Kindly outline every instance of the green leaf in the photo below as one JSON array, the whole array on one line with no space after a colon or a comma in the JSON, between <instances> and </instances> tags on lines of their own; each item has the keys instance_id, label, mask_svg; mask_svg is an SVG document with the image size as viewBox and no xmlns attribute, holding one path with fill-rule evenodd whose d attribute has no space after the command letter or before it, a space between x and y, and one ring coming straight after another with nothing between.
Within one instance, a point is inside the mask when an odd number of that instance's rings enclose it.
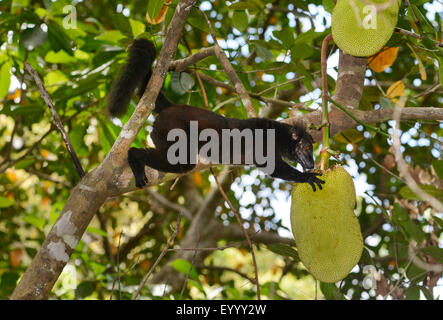
<instances>
[{"instance_id":1,"label":"green leaf","mask_svg":"<svg viewBox=\"0 0 443 320\"><path fill-rule=\"evenodd\" d=\"M264 5L260 0L248 0L248 2L252 2L256 7L262 10L262 8L263 10L265 6Z\"/></svg>"},{"instance_id":2,"label":"green leaf","mask_svg":"<svg viewBox=\"0 0 443 320\"><path fill-rule=\"evenodd\" d=\"M393 101L386 97L381 97L380 100L380 106L384 109L393 109L397 106L396 105Z\"/></svg>"},{"instance_id":3,"label":"green leaf","mask_svg":"<svg viewBox=\"0 0 443 320\"><path fill-rule=\"evenodd\" d=\"M406 291L406 299L409 300L419 300L420 298L420 288L414 285L412 286L410 286Z\"/></svg>"},{"instance_id":4,"label":"green leaf","mask_svg":"<svg viewBox=\"0 0 443 320\"><path fill-rule=\"evenodd\" d=\"M7 61L1 65L0 72L0 80L1 78L0 85L0 98L2 99L8 94L11 78L10 69L11 71L11 65L9 61Z\"/></svg>"},{"instance_id":5,"label":"green leaf","mask_svg":"<svg viewBox=\"0 0 443 320\"><path fill-rule=\"evenodd\" d=\"M278 282L270 281L260 285L260 290L262 294L267 296L274 295L273 298L273 300L283 300L280 296L273 294L278 291L282 291L282 289L280 287Z\"/></svg>"},{"instance_id":6,"label":"green leaf","mask_svg":"<svg viewBox=\"0 0 443 320\"><path fill-rule=\"evenodd\" d=\"M274 30L273 32L273 36L280 40L285 48L289 48L293 46L295 40L294 36L294 32L289 28L285 28L279 31ZM293 48L296 49L298 48Z\"/></svg>"},{"instance_id":7,"label":"green leaf","mask_svg":"<svg viewBox=\"0 0 443 320\"><path fill-rule=\"evenodd\" d=\"M420 242L426 239L426 236L423 231L418 224L414 221L410 219L410 220L402 222L400 222L400 225L407 234L408 235L412 238Z\"/></svg>"},{"instance_id":8,"label":"green leaf","mask_svg":"<svg viewBox=\"0 0 443 320\"><path fill-rule=\"evenodd\" d=\"M291 57L294 59L298 59L302 60L307 58L314 54L315 52L315 50L310 46L306 44L302 43L295 46L293 46L293 50L291 52Z\"/></svg>"},{"instance_id":9,"label":"green leaf","mask_svg":"<svg viewBox=\"0 0 443 320\"><path fill-rule=\"evenodd\" d=\"M191 89L195 85L195 81L194 80L188 73L184 72L173 72L171 75L171 86L172 90L181 95L183 95Z\"/></svg>"},{"instance_id":10,"label":"green leaf","mask_svg":"<svg viewBox=\"0 0 443 320\"><path fill-rule=\"evenodd\" d=\"M248 25L248 16L246 12L245 11L235 10L232 17L232 23L235 28L241 32L243 32L247 29Z\"/></svg>"},{"instance_id":11,"label":"green leaf","mask_svg":"<svg viewBox=\"0 0 443 320\"><path fill-rule=\"evenodd\" d=\"M6 208L12 206L15 202L14 200L0 196L0 208Z\"/></svg>"},{"instance_id":12,"label":"green leaf","mask_svg":"<svg viewBox=\"0 0 443 320\"><path fill-rule=\"evenodd\" d=\"M106 31L99 35L100 36L95 37L96 40L100 40L109 41L117 43L119 40L124 39L127 37L118 30L112 30L110 31Z\"/></svg>"},{"instance_id":13,"label":"green leaf","mask_svg":"<svg viewBox=\"0 0 443 320\"><path fill-rule=\"evenodd\" d=\"M435 160L432 162L432 166L436 173L439 178L439 179L443 179L443 160Z\"/></svg>"},{"instance_id":14,"label":"green leaf","mask_svg":"<svg viewBox=\"0 0 443 320\"><path fill-rule=\"evenodd\" d=\"M311 30L304 32L297 36L295 40L295 44L306 43L304 44L309 44L314 40L320 37L325 36L328 32L329 31L319 32L315 32L314 30Z\"/></svg>"},{"instance_id":15,"label":"green leaf","mask_svg":"<svg viewBox=\"0 0 443 320\"><path fill-rule=\"evenodd\" d=\"M26 222L34 226L43 232L45 230L43 229L46 223L46 221L44 218L38 217L34 215L27 215L22 219Z\"/></svg>"},{"instance_id":16,"label":"green leaf","mask_svg":"<svg viewBox=\"0 0 443 320\"><path fill-rule=\"evenodd\" d=\"M15 169L24 169L30 166L34 163L35 163L36 159L34 158L24 158L24 159L17 162L14 166Z\"/></svg>"},{"instance_id":17,"label":"green leaf","mask_svg":"<svg viewBox=\"0 0 443 320\"><path fill-rule=\"evenodd\" d=\"M419 241L423 241L426 237L423 231L420 227L414 220L410 219L408 212L402 207L395 202L394 207L392 214L392 218L393 222L397 223L408 236Z\"/></svg>"},{"instance_id":18,"label":"green leaf","mask_svg":"<svg viewBox=\"0 0 443 320\"><path fill-rule=\"evenodd\" d=\"M203 287L200 282L193 279L188 279L188 284L191 286L196 287L199 291L205 295L206 295L206 293L204 289L203 288Z\"/></svg>"},{"instance_id":19,"label":"green leaf","mask_svg":"<svg viewBox=\"0 0 443 320\"><path fill-rule=\"evenodd\" d=\"M108 266L92 261L89 264L93 272L96 277L104 276L104 272L106 271L107 267Z\"/></svg>"},{"instance_id":20,"label":"green leaf","mask_svg":"<svg viewBox=\"0 0 443 320\"><path fill-rule=\"evenodd\" d=\"M189 16L186 21L188 23L192 26L200 30L205 32L210 33L210 30L206 21L204 17L200 11L194 8L191 11ZM217 28L214 32L215 32L217 36Z\"/></svg>"},{"instance_id":21,"label":"green leaf","mask_svg":"<svg viewBox=\"0 0 443 320\"><path fill-rule=\"evenodd\" d=\"M49 51L46 55L44 59L48 62L51 63L61 63L59 64L68 63L72 63L76 61L76 59L72 56L71 56L64 51L62 50L61 50L57 52L51 51Z\"/></svg>"},{"instance_id":22,"label":"green leaf","mask_svg":"<svg viewBox=\"0 0 443 320\"><path fill-rule=\"evenodd\" d=\"M51 49L56 52L60 50L63 50L69 54L73 53L72 52L71 45L71 41L68 35L66 34L65 29L62 28L52 21L51 20L48 24L48 39L51 45Z\"/></svg>"},{"instance_id":23,"label":"green leaf","mask_svg":"<svg viewBox=\"0 0 443 320\"><path fill-rule=\"evenodd\" d=\"M326 11L330 13L332 13L333 9L335 5L334 0L322 0L322 4L325 10Z\"/></svg>"},{"instance_id":24,"label":"green leaf","mask_svg":"<svg viewBox=\"0 0 443 320\"><path fill-rule=\"evenodd\" d=\"M37 26L33 28L28 28L23 31L20 36L20 40L24 47L28 50L32 50L37 47L42 45L47 39L48 37L48 33L42 30L40 26Z\"/></svg>"},{"instance_id":25,"label":"green leaf","mask_svg":"<svg viewBox=\"0 0 443 320\"><path fill-rule=\"evenodd\" d=\"M109 236L108 235L106 232L101 229L92 227L88 227L86 230L87 232L92 233L105 237Z\"/></svg>"},{"instance_id":26,"label":"green leaf","mask_svg":"<svg viewBox=\"0 0 443 320\"><path fill-rule=\"evenodd\" d=\"M420 189L432 196L435 197L441 201L443 201L443 191L439 189L432 185L419 185ZM404 198L411 200L417 200L415 201L422 200L422 199L417 196L408 186L405 186L400 189L399 194Z\"/></svg>"},{"instance_id":27,"label":"green leaf","mask_svg":"<svg viewBox=\"0 0 443 320\"><path fill-rule=\"evenodd\" d=\"M418 283L420 282L426 277L427 271L422 269L413 263L412 263L406 271L406 275L407 277L410 281L414 281L414 283Z\"/></svg>"},{"instance_id":28,"label":"green leaf","mask_svg":"<svg viewBox=\"0 0 443 320\"><path fill-rule=\"evenodd\" d=\"M258 56L265 61L271 60L273 59L273 55L271 51L270 51L266 48L258 44L255 44L256 51Z\"/></svg>"},{"instance_id":29,"label":"green leaf","mask_svg":"<svg viewBox=\"0 0 443 320\"><path fill-rule=\"evenodd\" d=\"M136 20L130 19L129 21L131 26L133 37L135 38L139 35L145 32L145 28L146 28L145 24L141 22Z\"/></svg>"},{"instance_id":30,"label":"green leaf","mask_svg":"<svg viewBox=\"0 0 443 320\"><path fill-rule=\"evenodd\" d=\"M74 53L74 57L79 60L89 60L91 56L87 53L79 49L76 49Z\"/></svg>"},{"instance_id":31,"label":"green leaf","mask_svg":"<svg viewBox=\"0 0 443 320\"><path fill-rule=\"evenodd\" d=\"M443 219L440 218L436 216L433 216L433 219L437 222L441 229L442 228L443 230Z\"/></svg>"},{"instance_id":32,"label":"green leaf","mask_svg":"<svg viewBox=\"0 0 443 320\"><path fill-rule=\"evenodd\" d=\"M86 297L90 295L94 292L95 288L95 286L93 282L89 281L85 281L85 282L80 283L75 290L75 298L77 299L81 299Z\"/></svg>"},{"instance_id":33,"label":"green leaf","mask_svg":"<svg viewBox=\"0 0 443 320\"><path fill-rule=\"evenodd\" d=\"M64 14L64 10L63 10L66 5L70 5L70 2L66 0L60 0L56 1L51 1L51 3L49 9L50 12L52 16L54 16Z\"/></svg>"},{"instance_id":34,"label":"green leaf","mask_svg":"<svg viewBox=\"0 0 443 320\"><path fill-rule=\"evenodd\" d=\"M429 289L423 286L418 286L427 300L434 300L433 294L432 293Z\"/></svg>"},{"instance_id":35,"label":"green leaf","mask_svg":"<svg viewBox=\"0 0 443 320\"><path fill-rule=\"evenodd\" d=\"M87 131L88 125L84 123L75 126L71 132L69 132L69 136L73 147L76 151L79 156L86 156L89 154L88 149L85 145L84 140L84 136L86 135Z\"/></svg>"},{"instance_id":36,"label":"green leaf","mask_svg":"<svg viewBox=\"0 0 443 320\"><path fill-rule=\"evenodd\" d=\"M159 14L163 6L164 2L164 0L149 0L148 3L147 8L147 12L149 16L151 19L152 20Z\"/></svg>"},{"instance_id":37,"label":"green leaf","mask_svg":"<svg viewBox=\"0 0 443 320\"><path fill-rule=\"evenodd\" d=\"M339 290L334 283L328 283L320 282L320 288L323 294L327 300L346 300L344 296Z\"/></svg>"},{"instance_id":38,"label":"green leaf","mask_svg":"<svg viewBox=\"0 0 443 320\"><path fill-rule=\"evenodd\" d=\"M435 30L432 24L428 19L421 11L417 6L416 4L411 4L411 8L412 7L416 17L417 17L420 23L420 32L424 37L423 43L426 44L424 40L430 39L429 38L429 37L422 33L428 33L431 38L432 38L432 36L436 34ZM433 42L432 42L428 44L428 49L432 49L431 50L435 49L435 46Z\"/></svg>"},{"instance_id":39,"label":"green leaf","mask_svg":"<svg viewBox=\"0 0 443 320\"><path fill-rule=\"evenodd\" d=\"M196 270L191 264L189 261L182 259L177 259L173 261L170 264L174 269L186 275L187 275L188 273L190 278L195 280L198 281L198 274Z\"/></svg>"},{"instance_id":40,"label":"green leaf","mask_svg":"<svg viewBox=\"0 0 443 320\"><path fill-rule=\"evenodd\" d=\"M128 18L126 17L122 14L114 14L112 17L112 22L115 28L121 31L121 33L130 38L132 38L133 37L132 28ZM149 1L149 3L151 2L153 1Z\"/></svg>"},{"instance_id":41,"label":"green leaf","mask_svg":"<svg viewBox=\"0 0 443 320\"><path fill-rule=\"evenodd\" d=\"M37 121L41 118L44 111L44 108L40 105L34 104L30 104L28 105L17 105L12 108L9 106L5 106L0 112L1 113L13 116L22 115L20 116L27 117L36 116L37 120Z\"/></svg>"},{"instance_id":42,"label":"green leaf","mask_svg":"<svg viewBox=\"0 0 443 320\"><path fill-rule=\"evenodd\" d=\"M298 252L290 246L285 244L277 243L273 244L271 244L267 246L268 249L273 252L282 256L292 257L296 262L300 261L300 259L298 255Z\"/></svg>"},{"instance_id":43,"label":"green leaf","mask_svg":"<svg viewBox=\"0 0 443 320\"><path fill-rule=\"evenodd\" d=\"M438 60L439 68L439 73L440 85L443 86L443 58L441 57L440 56Z\"/></svg>"},{"instance_id":44,"label":"green leaf","mask_svg":"<svg viewBox=\"0 0 443 320\"><path fill-rule=\"evenodd\" d=\"M99 121L100 125L100 129L102 138L101 139L103 150L107 153L109 152L117 137L117 135L111 129L108 125L110 123L100 120Z\"/></svg>"},{"instance_id":45,"label":"green leaf","mask_svg":"<svg viewBox=\"0 0 443 320\"><path fill-rule=\"evenodd\" d=\"M409 214L407 212L404 208L397 203L394 203L394 207L392 213L392 219L395 223L399 223L403 221L407 221L410 220Z\"/></svg>"},{"instance_id":46,"label":"green leaf","mask_svg":"<svg viewBox=\"0 0 443 320\"><path fill-rule=\"evenodd\" d=\"M253 1L239 1L229 6L229 9L236 10L243 10L256 11L260 9Z\"/></svg>"},{"instance_id":47,"label":"green leaf","mask_svg":"<svg viewBox=\"0 0 443 320\"><path fill-rule=\"evenodd\" d=\"M61 84L69 81L69 79L64 73L59 70L54 70L47 73L44 78L44 82L46 86L51 86L55 84Z\"/></svg>"},{"instance_id":48,"label":"green leaf","mask_svg":"<svg viewBox=\"0 0 443 320\"><path fill-rule=\"evenodd\" d=\"M16 286L18 278L20 277L18 273L14 272L6 271L1 275L0 282L0 287L2 294L10 295Z\"/></svg>"},{"instance_id":49,"label":"green leaf","mask_svg":"<svg viewBox=\"0 0 443 320\"><path fill-rule=\"evenodd\" d=\"M421 251L426 254L430 256L435 259L438 263L443 264L443 249L439 247L435 246L430 246L423 248Z\"/></svg>"}]
</instances>

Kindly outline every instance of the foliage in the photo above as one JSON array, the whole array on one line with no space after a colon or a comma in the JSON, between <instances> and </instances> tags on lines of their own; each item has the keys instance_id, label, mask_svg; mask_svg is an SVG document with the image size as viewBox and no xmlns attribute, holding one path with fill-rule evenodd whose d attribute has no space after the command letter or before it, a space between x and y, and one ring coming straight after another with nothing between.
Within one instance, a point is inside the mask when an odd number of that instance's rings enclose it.
<instances>
[{"instance_id":1,"label":"foliage","mask_svg":"<svg viewBox=\"0 0 443 320\"><path fill-rule=\"evenodd\" d=\"M38 250L79 178L58 131L53 127L52 117L30 75L24 71L24 61L29 62L41 76L86 172L98 166L107 154L135 106L135 97L128 112L121 120L109 121L104 112L106 95L126 56L126 48L137 35L149 32L159 49L177 3L173 0L163 17L157 17L163 9L156 0L145 1L133 0L122 3L112 0L69 2L65 0L49 1L5 0L0 5L0 296L6 299ZM333 138L332 148L341 152L339 162L344 164L358 181L366 181L358 199L356 210L365 239L366 248L358 265L341 284L319 284L322 296L328 299L420 298L437 299L436 286L441 274L425 271L410 261L407 248L413 239L419 243L418 259L430 264L442 263L442 239L443 217L415 195L399 177L391 146L393 142L380 135L375 135L360 126ZM303 93L291 98L294 103L304 102L304 113L319 108L320 47L323 37L330 32L330 15L334 1L309 0L283 1L258 0L230 2L212 0L197 2L198 6L208 14L220 43L248 91L270 98L278 97L280 92L303 89ZM161 204L143 191L108 200L81 240L53 291L53 299L108 299L112 291L113 298L129 299L164 247L175 226L176 211ZM404 2L397 27L422 35L424 40L395 34L387 45L397 47L395 58L379 72L368 71L360 109L367 110L392 107L402 96L407 97L404 107L436 107L442 105L443 52L432 40L441 39L442 17L427 1L413 1L414 15ZM194 298L254 299L255 287L235 271L254 277L248 246L240 241L238 247L210 253L204 261L205 265L233 269L197 268L192 261L176 260L171 267L188 277L183 292L169 292L154 286L146 286L142 296L155 299ZM246 169L231 187L228 197L252 229L288 235L289 210L281 212L290 195L290 184L257 175L256 170ZM314 299L314 280L299 261L295 246L277 243L256 245L262 294L273 299ZM403 152L416 182L437 198L443 199L443 162L441 154L442 125L436 121L410 121L401 123ZM172 202L191 209L197 194L203 200L214 185L214 179L205 171L187 176L175 184L167 183L152 189ZM164 86L165 93L175 101L203 107L205 102L193 68L183 73L169 73ZM175 59L183 58L212 44L208 27L198 9L192 8ZM246 114L236 94L203 82L210 108L221 114L244 119ZM197 63L198 72L224 82L229 80L214 56ZM227 205L221 202L212 215L226 226L237 224ZM134 146L145 147L152 121L151 117L144 131L138 134ZM401 80L406 88L394 96L387 95L388 87ZM175 243L185 236L191 222L185 218ZM284 108L277 114L278 119L289 118L289 108ZM164 267L175 253L170 251L156 270ZM384 131L391 131L392 122L379 124ZM146 12L157 19L156 24L147 23ZM257 110L265 108L264 102L252 100ZM220 236L217 243L222 246L232 242ZM330 91L334 91L335 79L328 77Z\"/></svg>"}]
</instances>

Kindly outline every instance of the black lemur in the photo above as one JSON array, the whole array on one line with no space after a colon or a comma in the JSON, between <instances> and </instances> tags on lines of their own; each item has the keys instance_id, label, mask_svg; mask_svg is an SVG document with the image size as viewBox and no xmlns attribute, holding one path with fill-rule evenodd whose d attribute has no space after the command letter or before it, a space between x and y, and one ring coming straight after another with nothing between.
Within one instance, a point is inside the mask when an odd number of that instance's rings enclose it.
<instances>
[{"instance_id":1,"label":"black lemur","mask_svg":"<svg viewBox=\"0 0 443 320\"><path fill-rule=\"evenodd\" d=\"M161 91L157 98L154 111L157 115L150 135L156 148L130 148L128 155L128 161L135 177L136 186L140 188L147 184L147 180L144 170L145 165L163 172L183 173L192 170L195 166L195 161L188 160L195 159L202 146L202 141L198 142L198 151L189 152L186 163L171 164L168 160L168 149L176 142L167 140L168 133L173 129L181 129L189 135L191 121L197 121L199 134L204 129L214 129L220 137L223 129L252 129L253 133L262 128L264 144L263 150L267 153L274 152L274 172L268 172L271 176L292 182L309 183L315 192L317 186L321 189L324 181L319 179L320 173L308 171L314 168L313 149L313 141L303 124L290 125L269 119L261 118L238 119L224 117L208 110L187 105L183 105L172 102ZM133 91L138 87L138 95L142 97L151 75L151 68L156 56L156 50L152 42L143 38L135 39L129 50L129 56L117 79L113 83L108 100L108 110L113 117L125 113ZM264 166L263 162L259 162L254 153L252 157L252 163L246 163L247 152L255 152L255 142L247 145L246 140L241 140L241 164L252 164L260 168ZM274 151L266 145L267 129L274 129L275 145ZM283 160L283 157L302 165L304 172L300 172ZM230 158L218 163L233 164L233 157L232 152ZM221 142L219 143L220 155L222 150ZM189 137L186 145L190 146ZM231 146L229 151L234 151Z\"/></svg>"}]
</instances>

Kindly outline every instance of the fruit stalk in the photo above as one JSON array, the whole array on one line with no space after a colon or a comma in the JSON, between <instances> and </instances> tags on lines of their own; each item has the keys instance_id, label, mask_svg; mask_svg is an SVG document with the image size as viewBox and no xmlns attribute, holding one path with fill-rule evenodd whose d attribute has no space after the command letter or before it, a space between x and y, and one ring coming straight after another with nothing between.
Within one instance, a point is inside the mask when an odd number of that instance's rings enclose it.
<instances>
[{"instance_id":1,"label":"fruit stalk","mask_svg":"<svg viewBox=\"0 0 443 320\"><path fill-rule=\"evenodd\" d=\"M321 66L322 88L322 109L323 113L322 126L322 131L323 139L322 148L320 154L321 161L320 162L320 170L326 170L329 165L329 159L330 155L328 151L330 148L330 126L328 112L328 105L329 97L328 93L327 74L327 47L329 43L332 39L332 34L328 34L323 40L322 44L321 53Z\"/></svg>"}]
</instances>

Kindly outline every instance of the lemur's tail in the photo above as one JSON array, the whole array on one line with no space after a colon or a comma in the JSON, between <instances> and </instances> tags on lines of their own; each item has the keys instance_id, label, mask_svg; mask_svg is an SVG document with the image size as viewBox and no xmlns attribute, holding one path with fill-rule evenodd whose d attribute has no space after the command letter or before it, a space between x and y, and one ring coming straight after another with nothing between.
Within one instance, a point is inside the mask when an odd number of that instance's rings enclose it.
<instances>
[{"instance_id":1,"label":"lemur's tail","mask_svg":"<svg viewBox=\"0 0 443 320\"><path fill-rule=\"evenodd\" d=\"M140 98L143 94L152 73L151 68L156 56L156 50L154 44L150 41L143 38L135 39L130 48L129 55L126 63L122 68L118 77L113 82L108 98L107 108L112 116L122 116L127 110L130 99L133 92L138 86L138 94ZM160 92L157 98L155 112L159 112L164 108L173 104Z\"/></svg>"}]
</instances>

